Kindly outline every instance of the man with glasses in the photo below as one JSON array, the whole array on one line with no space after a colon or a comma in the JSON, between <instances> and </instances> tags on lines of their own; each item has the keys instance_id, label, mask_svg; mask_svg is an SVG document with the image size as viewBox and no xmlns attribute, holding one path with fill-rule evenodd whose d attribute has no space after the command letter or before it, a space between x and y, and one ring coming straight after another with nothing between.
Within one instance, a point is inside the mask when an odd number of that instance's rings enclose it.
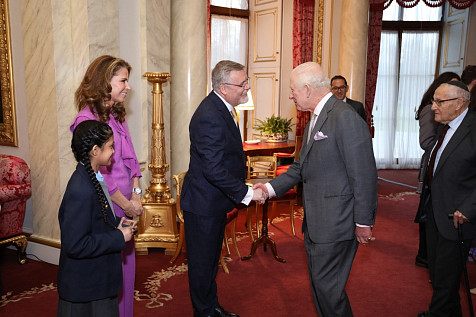
<instances>
[{"instance_id":1,"label":"man with glasses","mask_svg":"<svg viewBox=\"0 0 476 317\"><path fill-rule=\"evenodd\" d=\"M428 171L424 183L421 199L426 202L424 208L427 217L426 226L426 232L430 278L432 282L433 294L429 307L429 311L420 312L417 316L462 316L459 292L463 261L467 261L465 255L462 259L462 254L468 254L471 241L476 236L476 113L468 110L470 96L467 86L459 81L450 81L439 86L434 93L431 109L435 114L435 121L442 124L437 133L439 137L433 149L428 162ZM464 243L460 246L457 226L461 226ZM448 216L453 214L453 220ZM464 249L462 253L460 247Z\"/></svg>"},{"instance_id":2,"label":"man with glasses","mask_svg":"<svg viewBox=\"0 0 476 317\"><path fill-rule=\"evenodd\" d=\"M346 97L349 88L346 80L343 76L339 75L335 75L331 80L331 89L333 94L339 99L343 101L352 106L363 119L365 121L367 121L366 117L366 113L362 103L351 99Z\"/></svg>"},{"instance_id":3,"label":"man with glasses","mask_svg":"<svg viewBox=\"0 0 476 317\"><path fill-rule=\"evenodd\" d=\"M190 162L188 171L184 179L180 204L184 214L185 236L187 252L190 293L195 317L210 316L239 316L226 310L218 303L216 277L228 212L232 211L240 203L249 204L252 199L264 202L265 197L261 189L254 190L245 185L246 171L241 136L235 120L234 107L247 101L247 93L250 88L244 66L236 62L224 60L219 62L212 71L212 82L213 90L200 104L192 117L189 127L190 141Z\"/></svg>"}]
</instances>

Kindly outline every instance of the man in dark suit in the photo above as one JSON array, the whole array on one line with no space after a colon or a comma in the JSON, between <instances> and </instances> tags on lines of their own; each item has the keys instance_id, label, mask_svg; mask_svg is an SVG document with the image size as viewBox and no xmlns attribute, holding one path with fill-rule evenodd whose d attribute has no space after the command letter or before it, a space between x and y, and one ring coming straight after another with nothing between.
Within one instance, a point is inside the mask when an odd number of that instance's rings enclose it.
<instances>
[{"instance_id":1,"label":"man in dark suit","mask_svg":"<svg viewBox=\"0 0 476 317\"><path fill-rule=\"evenodd\" d=\"M320 317L335 316L345 317L353 315L345 287L359 243L366 244L371 240L371 228L375 221L377 202L377 172L369 130L366 124L353 109L331 94L329 80L324 74L318 63L309 62L297 66L291 74L290 81L291 92L289 98L294 101L298 110L309 111L314 115L305 129L299 159L292 164L286 172L265 185L259 184L254 187L267 189L269 197L279 197L301 180L303 184L303 196L304 218L302 229L305 242L310 280L314 302Z\"/></svg>"},{"instance_id":2,"label":"man in dark suit","mask_svg":"<svg viewBox=\"0 0 476 317\"><path fill-rule=\"evenodd\" d=\"M333 94L339 99L347 103L352 106L363 119L366 123L367 119L366 114L364 107L362 103L351 99L346 97L349 88L346 79L340 75L335 75L331 80L331 89Z\"/></svg>"},{"instance_id":3,"label":"man in dark suit","mask_svg":"<svg viewBox=\"0 0 476 317\"><path fill-rule=\"evenodd\" d=\"M468 110L470 96L466 85L458 81L452 81L439 86L434 93L432 108L435 114L435 121L443 125L439 130L439 139L432 151L428 165L428 171L421 197L426 201L425 210L427 218L426 225L426 231L429 267L433 290L433 294L429 307L429 311L421 312L417 316L461 316L460 298L458 293L462 271L462 261L467 261L465 256L462 260L457 228L460 224L464 241L464 254L468 254L470 243L472 239L476 238L476 130L476 113ZM448 214L454 214L453 220L449 219Z\"/></svg>"},{"instance_id":4,"label":"man in dark suit","mask_svg":"<svg viewBox=\"0 0 476 317\"><path fill-rule=\"evenodd\" d=\"M251 200L260 200L264 203L264 195L261 189L255 190L245 184L246 171L241 136L235 118L234 107L247 101L247 92L250 88L244 66L235 62L225 60L218 63L212 71L212 82L213 90L200 104L192 117L189 128L190 140L190 159L189 168L184 180L181 199L181 207L184 212L185 233L187 252L190 291L195 317L210 316L238 316L225 310L218 303L216 277L226 222L226 214L241 202L248 205Z\"/></svg>"}]
</instances>

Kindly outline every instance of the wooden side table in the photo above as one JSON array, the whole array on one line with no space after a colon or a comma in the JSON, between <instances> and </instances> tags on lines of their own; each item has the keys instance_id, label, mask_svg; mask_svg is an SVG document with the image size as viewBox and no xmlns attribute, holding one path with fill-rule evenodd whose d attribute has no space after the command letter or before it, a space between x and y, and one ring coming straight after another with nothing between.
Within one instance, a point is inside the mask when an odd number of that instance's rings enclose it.
<instances>
[{"instance_id":1,"label":"wooden side table","mask_svg":"<svg viewBox=\"0 0 476 317\"><path fill-rule=\"evenodd\" d=\"M242 261L249 260L255 253L257 248L261 243L265 252L267 244L269 244L274 257L277 261L282 263L286 263L285 259L281 258L277 255L277 251L276 244L274 240L268 236L268 199L262 206L263 211L262 222L262 234L258 237L252 242L250 254L247 256L241 257ZM262 179L256 178L258 179L248 179L245 181L249 184L253 184L261 182L265 183L269 181L269 179Z\"/></svg>"}]
</instances>

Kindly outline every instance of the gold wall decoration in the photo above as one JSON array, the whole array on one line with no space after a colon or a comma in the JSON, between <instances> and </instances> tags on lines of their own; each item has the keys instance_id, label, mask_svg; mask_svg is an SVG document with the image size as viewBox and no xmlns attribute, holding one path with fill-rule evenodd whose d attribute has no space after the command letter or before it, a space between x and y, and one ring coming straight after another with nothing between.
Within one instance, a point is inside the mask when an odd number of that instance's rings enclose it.
<instances>
[{"instance_id":1,"label":"gold wall decoration","mask_svg":"<svg viewBox=\"0 0 476 317\"><path fill-rule=\"evenodd\" d=\"M165 248L165 253L173 255L176 251L179 236L177 222L176 205L175 201L171 196L170 190L165 176L170 166L166 163L164 120L163 111L163 91L162 86L168 79L171 75L168 73L156 73L148 72L143 75L153 86L152 94L153 98L153 102L151 148L151 161L148 167L152 175L149 188L147 189L142 201L144 211L139 220L138 228L138 232L135 238L135 246L137 254L148 254L148 248Z\"/></svg>"},{"instance_id":2,"label":"gold wall decoration","mask_svg":"<svg viewBox=\"0 0 476 317\"><path fill-rule=\"evenodd\" d=\"M314 13L314 25L313 36L314 40L313 51L313 61L317 62L318 64L322 66L322 58L323 36L324 12L324 0L316 0L315 4ZM330 71L330 65L329 68Z\"/></svg>"},{"instance_id":3,"label":"gold wall decoration","mask_svg":"<svg viewBox=\"0 0 476 317\"><path fill-rule=\"evenodd\" d=\"M14 85L12 64L11 41L9 15L9 11L8 0L0 0L0 87L0 145L9 146L18 146L15 103L14 94Z\"/></svg>"}]
</instances>

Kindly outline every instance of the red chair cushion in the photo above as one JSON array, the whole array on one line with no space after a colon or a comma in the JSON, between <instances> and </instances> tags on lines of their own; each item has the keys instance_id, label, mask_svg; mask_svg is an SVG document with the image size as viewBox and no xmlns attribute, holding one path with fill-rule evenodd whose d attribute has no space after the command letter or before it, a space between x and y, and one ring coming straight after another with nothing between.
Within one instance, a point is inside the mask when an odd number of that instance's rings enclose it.
<instances>
[{"instance_id":1,"label":"red chair cushion","mask_svg":"<svg viewBox=\"0 0 476 317\"><path fill-rule=\"evenodd\" d=\"M235 208L233 210L227 213L227 222L226 222L227 224L233 220L233 219L237 218L238 214L238 210L239 209Z\"/></svg>"},{"instance_id":2,"label":"red chair cushion","mask_svg":"<svg viewBox=\"0 0 476 317\"><path fill-rule=\"evenodd\" d=\"M276 176L282 175L281 174L286 172L290 165L281 165L283 166L278 166L276 172Z\"/></svg>"},{"instance_id":3,"label":"red chair cushion","mask_svg":"<svg viewBox=\"0 0 476 317\"><path fill-rule=\"evenodd\" d=\"M282 158L287 158L294 157L293 153L282 153L278 152L280 153L274 153L277 157Z\"/></svg>"}]
</instances>

